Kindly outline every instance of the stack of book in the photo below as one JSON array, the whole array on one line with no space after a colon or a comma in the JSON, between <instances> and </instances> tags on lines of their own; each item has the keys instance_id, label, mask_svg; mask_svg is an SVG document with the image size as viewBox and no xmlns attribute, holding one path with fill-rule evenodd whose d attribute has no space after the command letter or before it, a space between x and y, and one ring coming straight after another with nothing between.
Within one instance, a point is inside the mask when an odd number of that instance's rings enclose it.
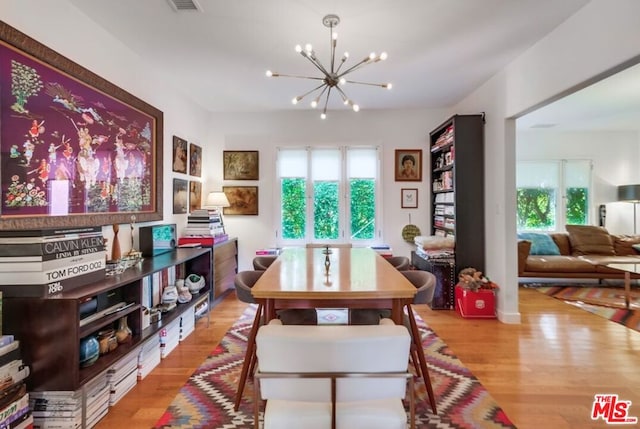
<instances>
[{"instance_id":1,"label":"stack of book","mask_svg":"<svg viewBox=\"0 0 640 429\"><path fill-rule=\"evenodd\" d=\"M160 342L161 358L166 358L177 346L179 342L180 334L180 325L179 320L175 320L165 328L160 331Z\"/></svg>"},{"instance_id":2,"label":"stack of book","mask_svg":"<svg viewBox=\"0 0 640 429\"><path fill-rule=\"evenodd\" d=\"M159 338L156 334L141 346L138 356L138 368L137 377L139 381L143 379L161 362L161 352Z\"/></svg>"},{"instance_id":3,"label":"stack of book","mask_svg":"<svg viewBox=\"0 0 640 429\"><path fill-rule=\"evenodd\" d=\"M110 392L109 405L113 406L127 393L136 385L138 372L138 362L139 350L129 353L125 358L121 359L112 367L106 372L110 387Z\"/></svg>"},{"instance_id":4,"label":"stack of book","mask_svg":"<svg viewBox=\"0 0 640 429\"><path fill-rule=\"evenodd\" d=\"M106 256L105 244L101 226L95 227L60 229L10 231L0 231L0 285L5 297L46 297L74 289L105 278Z\"/></svg>"},{"instance_id":5,"label":"stack of book","mask_svg":"<svg viewBox=\"0 0 640 429\"><path fill-rule=\"evenodd\" d=\"M179 342L184 341L195 329L195 308L191 307L182 314L180 320L180 329Z\"/></svg>"},{"instance_id":6,"label":"stack of book","mask_svg":"<svg viewBox=\"0 0 640 429\"><path fill-rule=\"evenodd\" d=\"M378 253L385 258L393 256L393 251L392 249L389 245L383 244L379 245L373 245L369 247Z\"/></svg>"},{"instance_id":7,"label":"stack of book","mask_svg":"<svg viewBox=\"0 0 640 429\"><path fill-rule=\"evenodd\" d=\"M91 428L94 426L108 413L110 396L110 386L107 372L103 373L86 384L84 388L86 395L86 407L85 428Z\"/></svg>"},{"instance_id":8,"label":"stack of book","mask_svg":"<svg viewBox=\"0 0 640 429\"><path fill-rule=\"evenodd\" d=\"M29 394L30 398L29 404L33 414L33 426L37 428L75 429L83 426L83 419L82 415L83 403L83 393L81 389L76 391L54 391L32 392Z\"/></svg>"},{"instance_id":9,"label":"stack of book","mask_svg":"<svg viewBox=\"0 0 640 429\"><path fill-rule=\"evenodd\" d=\"M26 388L25 379L29 375L30 371L29 367L22 362L19 345L19 341L14 339L14 335L2 335L0 338L0 427L5 428L30 428L33 424L33 418L32 413L29 407L29 395Z\"/></svg>"},{"instance_id":10,"label":"stack of book","mask_svg":"<svg viewBox=\"0 0 640 429\"><path fill-rule=\"evenodd\" d=\"M281 248L262 248L264 249L260 249L256 250L255 255L258 256L278 256L281 252Z\"/></svg>"},{"instance_id":11,"label":"stack of book","mask_svg":"<svg viewBox=\"0 0 640 429\"><path fill-rule=\"evenodd\" d=\"M185 235L210 235L214 237L226 234L225 233L221 214L216 210L197 209L190 213L187 220L187 226L185 229Z\"/></svg>"}]
</instances>

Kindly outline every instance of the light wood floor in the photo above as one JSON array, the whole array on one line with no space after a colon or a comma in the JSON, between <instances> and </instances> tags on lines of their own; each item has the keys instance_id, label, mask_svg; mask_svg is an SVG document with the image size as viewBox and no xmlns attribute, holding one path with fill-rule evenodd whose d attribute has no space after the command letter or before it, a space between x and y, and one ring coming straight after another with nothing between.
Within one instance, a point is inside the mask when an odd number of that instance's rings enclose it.
<instances>
[{"instance_id":1,"label":"light wood floor","mask_svg":"<svg viewBox=\"0 0 640 429\"><path fill-rule=\"evenodd\" d=\"M461 319L453 311L431 310L426 306L416 306L417 311L488 390L512 421L521 429L607 428L602 420L591 422L590 413L594 395L598 393L616 393L622 399L631 401L631 415L640 417L640 334L530 289L520 288L520 305L522 324L508 325L493 320ZM199 321L195 332L176 348L160 365L117 404L98 425L97 429L118 428L149 428L153 426L188 378L202 362L247 305L239 302L232 293L212 309L210 326L206 328L206 318Z\"/></svg>"}]
</instances>

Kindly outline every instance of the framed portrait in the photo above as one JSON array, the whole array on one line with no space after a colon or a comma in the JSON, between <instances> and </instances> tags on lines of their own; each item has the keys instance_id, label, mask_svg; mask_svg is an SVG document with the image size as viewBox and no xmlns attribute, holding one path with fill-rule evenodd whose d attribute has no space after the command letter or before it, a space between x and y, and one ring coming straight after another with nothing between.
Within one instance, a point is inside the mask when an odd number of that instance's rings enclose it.
<instances>
[{"instance_id":1,"label":"framed portrait","mask_svg":"<svg viewBox=\"0 0 640 429\"><path fill-rule=\"evenodd\" d=\"M418 188L401 188L401 208L418 208Z\"/></svg>"},{"instance_id":2,"label":"framed portrait","mask_svg":"<svg viewBox=\"0 0 640 429\"><path fill-rule=\"evenodd\" d=\"M201 208L202 200L201 201L202 186L201 182L197 181L189 181L189 212L192 212Z\"/></svg>"},{"instance_id":3,"label":"framed portrait","mask_svg":"<svg viewBox=\"0 0 640 429\"><path fill-rule=\"evenodd\" d=\"M259 151L223 151L223 172L224 180L259 180Z\"/></svg>"},{"instance_id":4,"label":"framed portrait","mask_svg":"<svg viewBox=\"0 0 640 429\"><path fill-rule=\"evenodd\" d=\"M173 178L173 214L186 214L188 206L188 184L187 180Z\"/></svg>"},{"instance_id":5,"label":"framed portrait","mask_svg":"<svg viewBox=\"0 0 640 429\"><path fill-rule=\"evenodd\" d=\"M259 200L258 195L258 186L223 186L222 189L229 201L230 207L223 208L223 215L258 215L258 204Z\"/></svg>"},{"instance_id":6,"label":"framed portrait","mask_svg":"<svg viewBox=\"0 0 640 429\"><path fill-rule=\"evenodd\" d=\"M395 164L395 181L422 181L422 149L396 149L394 158Z\"/></svg>"},{"instance_id":7,"label":"framed portrait","mask_svg":"<svg viewBox=\"0 0 640 429\"><path fill-rule=\"evenodd\" d=\"M187 173L188 153L187 141L181 138L174 135L173 138L173 151L172 168L173 172L176 172L185 174Z\"/></svg>"},{"instance_id":8,"label":"framed portrait","mask_svg":"<svg viewBox=\"0 0 640 429\"><path fill-rule=\"evenodd\" d=\"M199 146L191 143L189 147L189 167L190 175L192 176L201 177L202 155L202 148Z\"/></svg>"},{"instance_id":9,"label":"framed portrait","mask_svg":"<svg viewBox=\"0 0 640 429\"><path fill-rule=\"evenodd\" d=\"M46 229L129 223L134 216L137 222L161 220L163 215L162 196L163 113L159 110L3 22L0 22L0 188L0 230Z\"/></svg>"}]
</instances>

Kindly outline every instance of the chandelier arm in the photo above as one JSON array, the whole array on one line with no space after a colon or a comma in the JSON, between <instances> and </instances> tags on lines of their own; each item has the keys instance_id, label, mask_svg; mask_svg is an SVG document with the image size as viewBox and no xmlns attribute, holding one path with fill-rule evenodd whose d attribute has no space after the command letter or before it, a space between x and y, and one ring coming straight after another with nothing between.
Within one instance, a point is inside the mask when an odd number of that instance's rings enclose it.
<instances>
[{"instance_id":1,"label":"chandelier arm","mask_svg":"<svg viewBox=\"0 0 640 429\"><path fill-rule=\"evenodd\" d=\"M369 57L367 57L361 61L343 72L339 75L338 74L338 78L342 77L347 74L360 68L370 63L370 61Z\"/></svg>"},{"instance_id":2,"label":"chandelier arm","mask_svg":"<svg viewBox=\"0 0 640 429\"><path fill-rule=\"evenodd\" d=\"M292 75L276 73L274 73L272 77L286 77L303 79L320 80L324 80L324 77L312 77L308 76Z\"/></svg>"},{"instance_id":3,"label":"chandelier arm","mask_svg":"<svg viewBox=\"0 0 640 429\"><path fill-rule=\"evenodd\" d=\"M327 105L328 107L328 102L330 95L332 87L327 87L329 88L327 92L327 94L325 100L323 112L326 116Z\"/></svg>"},{"instance_id":4,"label":"chandelier arm","mask_svg":"<svg viewBox=\"0 0 640 429\"><path fill-rule=\"evenodd\" d=\"M326 83L322 83L322 84L314 88L309 91L298 97L296 97L298 100L299 101L301 100L308 95L316 91L324 86L326 86Z\"/></svg>"},{"instance_id":5,"label":"chandelier arm","mask_svg":"<svg viewBox=\"0 0 640 429\"><path fill-rule=\"evenodd\" d=\"M329 74L322 64L315 57L303 52L300 53L303 57L307 59L317 68L324 74L328 77Z\"/></svg>"},{"instance_id":6,"label":"chandelier arm","mask_svg":"<svg viewBox=\"0 0 640 429\"><path fill-rule=\"evenodd\" d=\"M341 61L341 62L335 72L336 75L339 75L339 72L342 67L345 63L346 62L346 58L343 58Z\"/></svg>"},{"instance_id":7,"label":"chandelier arm","mask_svg":"<svg viewBox=\"0 0 640 429\"><path fill-rule=\"evenodd\" d=\"M345 92L338 86L335 86L336 90L340 93L344 102L348 102L349 98L347 97Z\"/></svg>"},{"instance_id":8,"label":"chandelier arm","mask_svg":"<svg viewBox=\"0 0 640 429\"><path fill-rule=\"evenodd\" d=\"M330 32L330 36L331 56L331 73L334 73L335 59L335 55L337 40L333 38L333 25L329 26Z\"/></svg>"},{"instance_id":9,"label":"chandelier arm","mask_svg":"<svg viewBox=\"0 0 640 429\"><path fill-rule=\"evenodd\" d=\"M363 82L359 81L345 80L346 83L357 84L364 85L375 86L385 88L387 88L388 84L386 83L383 84L377 83Z\"/></svg>"}]
</instances>

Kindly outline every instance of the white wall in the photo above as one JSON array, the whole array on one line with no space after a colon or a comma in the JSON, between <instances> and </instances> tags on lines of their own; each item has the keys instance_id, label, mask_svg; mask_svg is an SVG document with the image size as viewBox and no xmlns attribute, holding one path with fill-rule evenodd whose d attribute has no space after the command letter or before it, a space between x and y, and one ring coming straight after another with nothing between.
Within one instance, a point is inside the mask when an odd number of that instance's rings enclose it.
<instances>
[{"instance_id":1,"label":"white wall","mask_svg":"<svg viewBox=\"0 0 640 429\"><path fill-rule=\"evenodd\" d=\"M591 224L598 224L598 208L601 203L607 205L607 213L606 228L613 234L633 233L633 221L632 204L617 202L617 185L640 183L640 171L637 167L640 161L640 137L636 131L571 131L533 130L517 131L516 160L530 160L587 159L593 161L592 189L590 213Z\"/></svg>"},{"instance_id":2,"label":"white wall","mask_svg":"<svg viewBox=\"0 0 640 429\"><path fill-rule=\"evenodd\" d=\"M275 171L276 147L281 146L344 145L371 144L381 146L383 155L383 204L384 210L381 242L391 245L395 254L408 256L414 247L401 239L401 228L408 223L410 213L412 223L416 224L425 235L430 233L430 207L429 162L429 132L447 119L445 110L384 110L368 111L364 109L357 113L350 111L330 111L326 120L322 121L316 111L302 111L250 114L232 113L212 114L209 120L211 132L208 137L212 156L205 165L206 186L208 190L219 189L224 185L259 186L259 216L225 216L226 232L239 238L240 269L249 269L256 249L275 245L276 197ZM223 181L222 150L258 150L260 159L260 181ZM423 182L394 182L394 149L423 148ZM400 188L418 188L419 205L417 209L400 209Z\"/></svg>"},{"instance_id":3,"label":"white wall","mask_svg":"<svg viewBox=\"0 0 640 429\"><path fill-rule=\"evenodd\" d=\"M583 8L466 98L453 109L457 114L480 110L486 111L487 121L485 131L486 149L486 200L487 272L501 287L498 298L498 316L501 321L512 323L519 323L515 207L515 122L512 118L620 64L640 55L640 27L637 20L640 15L640 2L633 0L594 0Z\"/></svg>"},{"instance_id":4,"label":"white wall","mask_svg":"<svg viewBox=\"0 0 640 429\"><path fill-rule=\"evenodd\" d=\"M164 112L163 157L164 185L163 190L163 223L186 223L186 215L173 216L172 210L172 176L187 179L186 175L172 173L171 163L172 153L172 138L174 134L202 146L206 146L208 112L188 100L178 93L159 72L143 63L137 55L90 20L66 1L17 0L2 0L1 10L2 20L36 40L79 64ZM119 236L123 254L130 249L130 228L121 226ZM104 227L106 238L112 237L112 227ZM203 158L209 156L207 148L203 148Z\"/></svg>"}]
</instances>

